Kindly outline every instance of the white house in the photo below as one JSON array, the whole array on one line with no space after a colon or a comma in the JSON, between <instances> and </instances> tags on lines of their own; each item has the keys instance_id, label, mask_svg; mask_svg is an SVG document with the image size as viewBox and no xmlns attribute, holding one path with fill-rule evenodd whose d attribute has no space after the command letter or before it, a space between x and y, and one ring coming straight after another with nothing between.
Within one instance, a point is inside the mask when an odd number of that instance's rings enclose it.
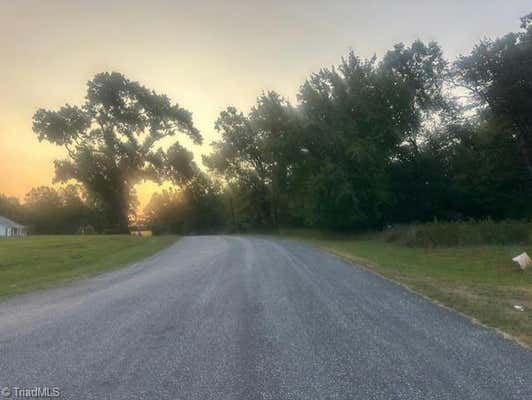
<instances>
[{"instance_id":1,"label":"white house","mask_svg":"<svg viewBox=\"0 0 532 400\"><path fill-rule=\"evenodd\" d=\"M17 223L7 218L0 216L0 237L5 236L23 236L27 235L27 230L25 226Z\"/></svg>"}]
</instances>

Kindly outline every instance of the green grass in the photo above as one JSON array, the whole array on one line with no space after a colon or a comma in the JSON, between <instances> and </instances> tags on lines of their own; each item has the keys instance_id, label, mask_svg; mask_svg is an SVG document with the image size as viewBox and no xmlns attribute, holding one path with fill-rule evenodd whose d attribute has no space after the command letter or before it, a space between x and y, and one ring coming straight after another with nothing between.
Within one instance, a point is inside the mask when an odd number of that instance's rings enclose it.
<instances>
[{"instance_id":1,"label":"green grass","mask_svg":"<svg viewBox=\"0 0 532 400\"><path fill-rule=\"evenodd\" d=\"M356 263L360 263L441 303L472 317L481 322L510 334L524 344L532 347L532 270L522 271L510 258L524 251L532 255L532 246L514 245L467 246L436 248L423 248L409 247L387 242L377 236L369 237L332 237L322 233L289 231L281 234L298 239L344 257ZM516 311L513 307L516 303L525 307L525 312Z\"/></svg>"},{"instance_id":2,"label":"green grass","mask_svg":"<svg viewBox=\"0 0 532 400\"><path fill-rule=\"evenodd\" d=\"M86 277L119 267L144 258L168 246L177 240L177 236L165 236L139 237L124 235L90 235L86 236L32 236L17 238L0 238L0 296L11 295L49 287L59 283L82 277Z\"/></svg>"}]
</instances>

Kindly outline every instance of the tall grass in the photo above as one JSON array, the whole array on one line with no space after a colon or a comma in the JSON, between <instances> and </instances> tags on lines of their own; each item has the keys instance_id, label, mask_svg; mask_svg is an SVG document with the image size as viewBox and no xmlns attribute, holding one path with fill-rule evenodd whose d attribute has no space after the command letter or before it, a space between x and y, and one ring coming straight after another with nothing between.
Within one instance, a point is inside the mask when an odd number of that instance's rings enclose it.
<instances>
[{"instance_id":1,"label":"tall grass","mask_svg":"<svg viewBox=\"0 0 532 400\"><path fill-rule=\"evenodd\" d=\"M388 228L382 232L382 238L387 241L409 246L424 247L440 247L459 246L482 245L496 245L519 244L529 243L532 229L532 224L522 221L505 221L497 222L490 220L484 220L482 221L452 222L436 222L421 224L403 225L395 226Z\"/></svg>"}]
</instances>

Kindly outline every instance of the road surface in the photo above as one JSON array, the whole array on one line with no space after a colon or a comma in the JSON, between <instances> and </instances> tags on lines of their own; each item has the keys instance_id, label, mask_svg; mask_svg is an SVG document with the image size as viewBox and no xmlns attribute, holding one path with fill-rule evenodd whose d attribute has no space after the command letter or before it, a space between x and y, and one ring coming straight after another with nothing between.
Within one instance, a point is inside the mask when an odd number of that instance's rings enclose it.
<instances>
[{"instance_id":1,"label":"road surface","mask_svg":"<svg viewBox=\"0 0 532 400\"><path fill-rule=\"evenodd\" d=\"M474 324L455 313L439 307L384 279L306 246L291 241L233 236L185 237L171 247L144 261L120 270L52 290L18 297L0 303L0 387L17 388L59 388L62 399L246 399L431 399L532 400L532 352L504 339L493 331Z\"/></svg>"}]
</instances>

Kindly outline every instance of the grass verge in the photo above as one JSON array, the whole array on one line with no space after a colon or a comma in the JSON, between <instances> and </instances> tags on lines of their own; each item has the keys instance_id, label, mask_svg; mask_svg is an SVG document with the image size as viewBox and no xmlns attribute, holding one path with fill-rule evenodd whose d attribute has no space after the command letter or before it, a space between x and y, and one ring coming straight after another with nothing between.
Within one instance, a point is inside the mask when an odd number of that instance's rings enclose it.
<instances>
[{"instance_id":1,"label":"grass verge","mask_svg":"<svg viewBox=\"0 0 532 400\"><path fill-rule=\"evenodd\" d=\"M144 258L168 246L177 240L177 236L163 236L139 237L124 235L58 236L32 236L17 238L0 238L0 297L27 292L36 289L46 288L56 284L78 278L91 276L101 272L113 269Z\"/></svg>"},{"instance_id":2,"label":"grass verge","mask_svg":"<svg viewBox=\"0 0 532 400\"><path fill-rule=\"evenodd\" d=\"M414 248L386 242L380 238L332 237L320 233L290 231L281 233L285 236L303 241L372 269L384 276L403 284L417 292L469 316L480 322L509 334L523 344L532 347L532 270L522 271L510 258L525 250L532 254L532 246L509 245L499 246L481 246L434 248ZM514 310L514 305L524 305L525 311Z\"/></svg>"}]
</instances>

